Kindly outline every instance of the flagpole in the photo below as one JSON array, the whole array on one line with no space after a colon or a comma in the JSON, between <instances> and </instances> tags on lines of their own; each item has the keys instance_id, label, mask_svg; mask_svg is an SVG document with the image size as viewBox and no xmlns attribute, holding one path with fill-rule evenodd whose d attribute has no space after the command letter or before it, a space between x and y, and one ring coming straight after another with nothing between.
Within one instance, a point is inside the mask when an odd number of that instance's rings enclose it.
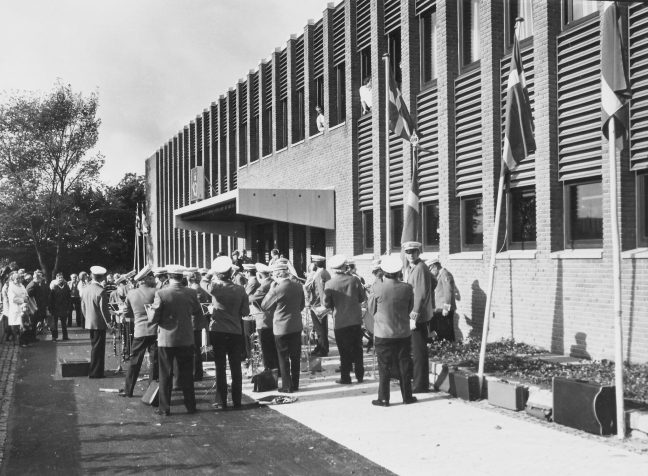
<instances>
[{"instance_id":1,"label":"flagpole","mask_svg":"<svg viewBox=\"0 0 648 476\"><path fill-rule=\"evenodd\" d=\"M135 240L134 247L134 254L133 269L137 269L137 260L138 242L138 238L137 227L138 229L137 219L139 208L139 203L137 203L136 206L136 216L135 225L134 236Z\"/></svg>"},{"instance_id":2,"label":"flagpole","mask_svg":"<svg viewBox=\"0 0 648 476\"><path fill-rule=\"evenodd\" d=\"M621 305L621 271L620 240L617 203L618 205L617 180L615 130L615 122L613 117L608 122L608 151L610 170L610 193L612 232L612 259L614 306L615 365L615 381L617 428L617 435L619 439L624 439L626 434L626 426L624 408L623 358L622 310Z\"/></svg>"},{"instance_id":3,"label":"flagpole","mask_svg":"<svg viewBox=\"0 0 648 476\"><path fill-rule=\"evenodd\" d=\"M386 144L385 163L385 183L386 205L385 225L386 229L386 249L385 254L390 254L391 250L391 238L390 193L390 146L389 137L390 133L389 128L389 76L390 72L389 67L389 56L386 52L383 56L385 67L385 105L386 109L385 120Z\"/></svg>"}]
</instances>

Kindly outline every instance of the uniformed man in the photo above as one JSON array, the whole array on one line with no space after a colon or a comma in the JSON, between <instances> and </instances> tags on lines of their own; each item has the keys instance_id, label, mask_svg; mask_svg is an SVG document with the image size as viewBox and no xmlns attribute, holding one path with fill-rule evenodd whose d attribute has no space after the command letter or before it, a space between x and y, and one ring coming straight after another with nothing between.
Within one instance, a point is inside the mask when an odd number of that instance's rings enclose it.
<instances>
[{"instance_id":1,"label":"uniformed man","mask_svg":"<svg viewBox=\"0 0 648 476\"><path fill-rule=\"evenodd\" d=\"M156 288L161 289L165 287L168 283L167 271L165 267L157 267L153 269L153 273L155 277L156 283Z\"/></svg>"},{"instance_id":2,"label":"uniformed man","mask_svg":"<svg viewBox=\"0 0 648 476\"><path fill-rule=\"evenodd\" d=\"M430 269L436 281L435 294L435 309L432 323L432 330L435 331L439 339L450 341L454 341L454 315L456 308L456 290L453 276L447 269L443 267L438 259L434 259L430 264Z\"/></svg>"},{"instance_id":3,"label":"uniformed man","mask_svg":"<svg viewBox=\"0 0 648 476\"><path fill-rule=\"evenodd\" d=\"M317 343L310 355L324 357L328 356L329 349L328 332L328 314L319 314L315 312L315 309L320 308L324 305L324 291L326 282L332 278L326 268L326 257L319 255L312 255L311 259L317 268L313 277L311 293L310 312L313 329L317 335Z\"/></svg>"},{"instance_id":4,"label":"uniformed man","mask_svg":"<svg viewBox=\"0 0 648 476\"><path fill-rule=\"evenodd\" d=\"M123 345L123 359L124 361L128 360L131 353L131 344L134 336L133 331L133 317L126 318L123 312L127 295L127 279L126 275L115 274L114 283L115 289L110 294L109 303L116 306L119 310L113 313L113 316L121 318L118 326Z\"/></svg>"},{"instance_id":5,"label":"uniformed man","mask_svg":"<svg viewBox=\"0 0 648 476\"><path fill-rule=\"evenodd\" d=\"M262 263L256 263L257 277L259 285L254 294L250 297L251 311L255 316L255 320L256 330L259 336L259 341L261 349L264 367L267 370L279 368L278 357L273 329L272 313L265 312L260 308L263 300L269 291L273 283L272 274L270 267Z\"/></svg>"},{"instance_id":6,"label":"uniformed man","mask_svg":"<svg viewBox=\"0 0 648 476\"><path fill-rule=\"evenodd\" d=\"M210 341L214 350L217 396L221 400L214 403L220 404L221 408L227 408L227 391L226 358L229 362L232 382L231 387L233 408L241 407L242 391L242 382L241 359L243 348L243 340L242 317L250 315L249 300L244 288L232 282L233 265L230 258L226 256L215 258L212 264L212 272L215 278L210 291L214 308L210 325Z\"/></svg>"},{"instance_id":7,"label":"uniformed man","mask_svg":"<svg viewBox=\"0 0 648 476\"><path fill-rule=\"evenodd\" d=\"M204 375L203 368L201 351L202 339L202 331L208 328L208 319L203 311L198 319L192 315L192 324L194 331L194 381L201 381ZM188 283L188 287L194 291L201 305L201 309L204 309L203 304L211 303L211 295L199 285L200 275L197 268L190 268L184 273Z\"/></svg>"},{"instance_id":8,"label":"uniformed man","mask_svg":"<svg viewBox=\"0 0 648 476\"><path fill-rule=\"evenodd\" d=\"M168 265L167 270L169 281L168 286L156 291L149 322L158 325L158 338L159 372L160 387L159 394L159 407L156 413L162 415L170 415L173 363L177 361L178 381L183 393L184 403L188 413L195 413L196 405L193 378L193 348L194 340L192 320L195 316L202 316L202 311L195 292L182 285L184 267L179 265Z\"/></svg>"},{"instance_id":9,"label":"uniformed man","mask_svg":"<svg viewBox=\"0 0 648 476\"><path fill-rule=\"evenodd\" d=\"M245 352L244 357L246 360L246 366L249 370L251 367L252 350L251 335L256 331L256 326L254 317L248 316L243 321L243 328L244 346ZM246 281L245 291L249 298L254 295L254 293L260 284L256 277L256 267L254 264L246 263L243 266L243 270Z\"/></svg>"},{"instance_id":10,"label":"uniformed man","mask_svg":"<svg viewBox=\"0 0 648 476\"><path fill-rule=\"evenodd\" d=\"M335 255L329 261L329 265L334 273L331 279L326 282L324 304L327 308L332 310L334 323L334 331L340 357L340 364L341 378L335 381L339 384L352 384L350 374L353 367L358 384L363 382L364 374L362 339L362 314L361 305L366 299L365 291L359 279L348 273L347 257L343 255Z\"/></svg>"},{"instance_id":11,"label":"uniformed man","mask_svg":"<svg viewBox=\"0 0 648 476\"><path fill-rule=\"evenodd\" d=\"M429 269L420 258L421 246L420 242L411 241L401 244L409 265L405 271L405 281L412 286L414 295L414 305L410 315L412 331L411 338L412 343L413 383L413 393L420 393L429 392L429 358L427 349L428 329L429 322L432 318L434 309L433 277Z\"/></svg>"},{"instance_id":12,"label":"uniformed man","mask_svg":"<svg viewBox=\"0 0 648 476\"><path fill-rule=\"evenodd\" d=\"M146 265L134 278L135 283L140 283L138 287L129 291L125 303L124 317L134 320L134 337L131 350L130 362L125 381L124 388L119 390L119 395L125 397L132 397L139 374L145 353L148 351L150 364L149 379L149 384L159 379L159 369L157 339L157 325L149 322L146 306L153 304L156 290L155 285L155 278L152 274L152 269L150 265Z\"/></svg>"},{"instance_id":13,"label":"uniformed man","mask_svg":"<svg viewBox=\"0 0 648 476\"><path fill-rule=\"evenodd\" d=\"M81 306L83 314L85 318L85 328L90 330L91 352L91 357L89 373L89 378L104 378L105 360L105 350L106 332L111 318L108 305L109 297L105 289L100 283L105 280L106 268L99 266L90 267L91 279L90 283L81 290Z\"/></svg>"},{"instance_id":14,"label":"uniformed man","mask_svg":"<svg viewBox=\"0 0 648 476\"><path fill-rule=\"evenodd\" d=\"M288 265L283 262L277 262L273 269L274 279L277 283L271 287L261 304L263 310L272 314L273 329L278 356L280 372L282 379L282 385L278 392L291 393L299 389L301 347L301 335L303 327L301 313L305 306L304 292L302 285L292 280Z\"/></svg>"},{"instance_id":15,"label":"uniformed man","mask_svg":"<svg viewBox=\"0 0 648 476\"><path fill-rule=\"evenodd\" d=\"M378 399L372 401L372 405L387 407L390 401L390 384L391 368L398 368L402 401L407 404L417 402L416 398L412 396L412 390L409 372L411 339L410 318L414 303L414 294L411 285L401 281L402 261L398 255L390 255L383 258L380 266L384 273L383 279L374 283L372 296L369 301L368 310L374 317L374 336L379 369L379 376Z\"/></svg>"}]
</instances>

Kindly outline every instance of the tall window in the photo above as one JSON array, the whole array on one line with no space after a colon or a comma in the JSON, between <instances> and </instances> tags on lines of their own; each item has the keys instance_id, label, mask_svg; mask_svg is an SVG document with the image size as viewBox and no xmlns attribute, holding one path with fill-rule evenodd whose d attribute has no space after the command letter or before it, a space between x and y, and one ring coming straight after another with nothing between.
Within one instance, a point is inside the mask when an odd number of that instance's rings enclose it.
<instances>
[{"instance_id":1,"label":"tall window","mask_svg":"<svg viewBox=\"0 0 648 476\"><path fill-rule=\"evenodd\" d=\"M360 77L362 84L366 78L371 78L371 49L368 47L360 51Z\"/></svg>"},{"instance_id":2,"label":"tall window","mask_svg":"<svg viewBox=\"0 0 648 476\"><path fill-rule=\"evenodd\" d=\"M603 230L602 199L602 184L600 180L596 182L586 182L567 184L564 189L565 195L565 244L567 248L598 248L602 246Z\"/></svg>"},{"instance_id":3,"label":"tall window","mask_svg":"<svg viewBox=\"0 0 648 476\"><path fill-rule=\"evenodd\" d=\"M518 26L518 39L522 40L533 36L533 4L532 0L507 0L504 5L505 11L506 47L512 46L515 33L516 18L520 17L524 20Z\"/></svg>"},{"instance_id":4,"label":"tall window","mask_svg":"<svg viewBox=\"0 0 648 476\"><path fill-rule=\"evenodd\" d=\"M273 111L271 107L264 110L263 125L263 137L262 150L263 156L269 155L273 152L272 137L272 127L273 121L272 119Z\"/></svg>"},{"instance_id":5,"label":"tall window","mask_svg":"<svg viewBox=\"0 0 648 476\"><path fill-rule=\"evenodd\" d=\"M563 20L565 24L578 20L598 11L598 5L596 1L588 0L563 0Z\"/></svg>"},{"instance_id":6,"label":"tall window","mask_svg":"<svg viewBox=\"0 0 648 476\"><path fill-rule=\"evenodd\" d=\"M295 109L293 115L293 135L292 139L294 143L304 140L305 134L304 107L304 89L300 89L296 91Z\"/></svg>"},{"instance_id":7,"label":"tall window","mask_svg":"<svg viewBox=\"0 0 648 476\"><path fill-rule=\"evenodd\" d=\"M513 188L508 196L508 240L507 246L511 249L534 249L536 245L536 209L535 190L532 188Z\"/></svg>"},{"instance_id":8,"label":"tall window","mask_svg":"<svg viewBox=\"0 0 648 476\"><path fill-rule=\"evenodd\" d=\"M335 116L333 119L332 125L336 125L345 121L346 115L346 99L345 76L345 63L340 63L335 68L335 99Z\"/></svg>"},{"instance_id":9,"label":"tall window","mask_svg":"<svg viewBox=\"0 0 648 476\"><path fill-rule=\"evenodd\" d=\"M400 28L391 32L388 36L388 52L391 70L397 84L400 88L402 80L401 63L401 39Z\"/></svg>"},{"instance_id":10,"label":"tall window","mask_svg":"<svg viewBox=\"0 0 648 476\"><path fill-rule=\"evenodd\" d=\"M420 33L419 37L420 45L420 58L421 86L422 88L437 78L437 47L438 43L437 38L437 18L435 10L431 9L423 13L419 18L419 25Z\"/></svg>"},{"instance_id":11,"label":"tall window","mask_svg":"<svg viewBox=\"0 0 648 476\"><path fill-rule=\"evenodd\" d=\"M459 4L459 14L460 50L461 66L466 66L480 59L480 13L479 15L480 0L458 0Z\"/></svg>"},{"instance_id":12,"label":"tall window","mask_svg":"<svg viewBox=\"0 0 648 476\"><path fill-rule=\"evenodd\" d=\"M437 251L439 248L439 234L438 230L439 226L439 215L438 202L433 202L429 203L424 203L421 209L423 246L424 251Z\"/></svg>"},{"instance_id":13,"label":"tall window","mask_svg":"<svg viewBox=\"0 0 648 476\"><path fill-rule=\"evenodd\" d=\"M247 139L248 127L247 122L240 124L239 131L239 166L243 166L247 165L248 158L247 143Z\"/></svg>"},{"instance_id":14,"label":"tall window","mask_svg":"<svg viewBox=\"0 0 648 476\"><path fill-rule=\"evenodd\" d=\"M250 126L250 162L258 161L259 155L259 115L257 114L252 117L252 120Z\"/></svg>"},{"instance_id":15,"label":"tall window","mask_svg":"<svg viewBox=\"0 0 648 476\"><path fill-rule=\"evenodd\" d=\"M482 197L476 197L474 198L462 198L461 203L461 227L462 251L483 250L483 220Z\"/></svg>"},{"instance_id":16,"label":"tall window","mask_svg":"<svg viewBox=\"0 0 648 476\"><path fill-rule=\"evenodd\" d=\"M320 77L315 78L313 84L314 99L315 105L321 107L325 115L328 113L325 108L326 105L324 99L324 80L323 76L318 76ZM311 122L311 136L319 133L316 122L317 114L315 110L310 112Z\"/></svg>"},{"instance_id":17,"label":"tall window","mask_svg":"<svg viewBox=\"0 0 648 476\"><path fill-rule=\"evenodd\" d=\"M648 173L637 175L637 239L637 247L648 247Z\"/></svg>"},{"instance_id":18,"label":"tall window","mask_svg":"<svg viewBox=\"0 0 648 476\"><path fill-rule=\"evenodd\" d=\"M392 251L400 250L401 246L401 237L403 226L403 205L391 208L391 218L390 222L391 234L391 245Z\"/></svg>"},{"instance_id":19,"label":"tall window","mask_svg":"<svg viewBox=\"0 0 648 476\"><path fill-rule=\"evenodd\" d=\"M362 222L362 231L363 249L363 253L368 253L373 252L374 247L373 230L373 210L366 210L361 212Z\"/></svg>"},{"instance_id":20,"label":"tall window","mask_svg":"<svg viewBox=\"0 0 648 476\"><path fill-rule=\"evenodd\" d=\"M288 141L288 108L287 99L282 99L279 104L279 112L277 128L277 150L287 147Z\"/></svg>"}]
</instances>

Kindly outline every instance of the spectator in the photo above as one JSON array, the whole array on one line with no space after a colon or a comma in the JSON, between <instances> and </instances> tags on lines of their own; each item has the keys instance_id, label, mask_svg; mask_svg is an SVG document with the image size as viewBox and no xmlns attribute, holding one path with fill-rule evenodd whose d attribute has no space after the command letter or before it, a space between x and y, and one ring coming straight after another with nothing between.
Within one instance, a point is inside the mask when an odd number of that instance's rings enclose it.
<instances>
[{"instance_id":1,"label":"spectator","mask_svg":"<svg viewBox=\"0 0 648 476\"><path fill-rule=\"evenodd\" d=\"M74 273L70 275L70 281L67 283L70 290L71 296L71 310L69 314L67 323L68 327L72 327L72 311L74 311L76 323L77 327L82 327L82 316L80 308L80 301L79 282L78 275Z\"/></svg>"},{"instance_id":2,"label":"spectator","mask_svg":"<svg viewBox=\"0 0 648 476\"><path fill-rule=\"evenodd\" d=\"M70 290L64 278L63 273L57 273L55 284L49 295L49 310L53 318L51 326L52 341L58 341L58 321L61 321L62 332L64 341L68 340L67 323L68 317L71 311L72 303Z\"/></svg>"},{"instance_id":3,"label":"spectator","mask_svg":"<svg viewBox=\"0 0 648 476\"><path fill-rule=\"evenodd\" d=\"M326 123L324 114L322 109L320 106L316 106L316 110L317 114L316 121L317 128L319 132L323 132L324 131L326 127Z\"/></svg>"},{"instance_id":4,"label":"spectator","mask_svg":"<svg viewBox=\"0 0 648 476\"><path fill-rule=\"evenodd\" d=\"M8 286L8 295L7 299L8 305L8 322L12 329L13 336L18 336L19 344L22 348L28 346L26 331L29 326L28 306L27 302L29 298L26 290L20 280L19 274L15 272L11 274Z\"/></svg>"},{"instance_id":5,"label":"spectator","mask_svg":"<svg viewBox=\"0 0 648 476\"><path fill-rule=\"evenodd\" d=\"M33 274L34 278L26 287L26 290L30 299L30 305L32 306L31 327L29 334L32 341L39 341L36 337L36 330L38 323L44 324L46 317L49 300L50 289L45 280L44 273L40 270L35 270Z\"/></svg>"},{"instance_id":6,"label":"spectator","mask_svg":"<svg viewBox=\"0 0 648 476\"><path fill-rule=\"evenodd\" d=\"M363 81L363 85L359 89L360 98L362 110L362 115L370 112L372 105L372 88L371 79L372 78L368 77Z\"/></svg>"}]
</instances>

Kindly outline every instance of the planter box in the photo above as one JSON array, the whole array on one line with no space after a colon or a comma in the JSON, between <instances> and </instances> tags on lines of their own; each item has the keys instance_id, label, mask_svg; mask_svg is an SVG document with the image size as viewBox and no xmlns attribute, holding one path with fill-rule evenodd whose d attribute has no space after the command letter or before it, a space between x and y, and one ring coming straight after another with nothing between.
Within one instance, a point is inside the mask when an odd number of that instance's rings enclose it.
<instances>
[{"instance_id":1,"label":"planter box","mask_svg":"<svg viewBox=\"0 0 648 476\"><path fill-rule=\"evenodd\" d=\"M449 366L445 364L440 362L431 362L430 367L433 378L433 387L436 391L440 391L451 394L456 397L456 393L454 390L454 382L451 382L450 375L450 371Z\"/></svg>"},{"instance_id":2,"label":"planter box","mask_svg":"<svg viewBox=\"0 0 648 476\"><path fill-rule=\"evenodd\" d=\"M580 380L553 377L553 413L555 422L567 426L598 435L616 434L616 402L614 386L604 386L597 383Z\"/></svg>"},{"instance_id":3,"label":"planter box","mask_svg":"<svg viewBox=\"0 0 648 476\"><path fill-rule=\"evenodd\" d=\"M61 370L61 377L87 377L89 374L89 367L90 363L89 359L75 360L60 359L59 361Z\"/></svg>"},{"instance_id":4,"label":"planter box","mask_svg":"<svg viewBox=\"0 0 648 476\"><path fill-rule=\"evenodd\" d=\"M488 380L488 400L489 404L515 411L519 411L525 408L529 395L528 388L524 386L516 384L512 384L508 382L499 380Z\"/></svg>"},{"instance_id":5,"label":"planter box","mask_svg":"<svg viewBox=\"0 0 648 476\"><path fill-rule=\"evenodd\" d=\"M450 381L454 383L454 394L451 392L452 395L467 401L471 401L478 400L480 397L479 377L475 374L460 371L450 372ZM453 390L453 386L451 382L451 390Z\"/></svg>"},{"instance_id":6,"label":"planter box","mask_svg":"<svg viewBox=\"0 0 648 476\"><path fill-rule=\"evenodd\" d=\"M552 421L552 414L553 396L551 391L534 386L529 386L529 394L525 410L527 414L545 421Z\"/></svg>"}]
</instances>

